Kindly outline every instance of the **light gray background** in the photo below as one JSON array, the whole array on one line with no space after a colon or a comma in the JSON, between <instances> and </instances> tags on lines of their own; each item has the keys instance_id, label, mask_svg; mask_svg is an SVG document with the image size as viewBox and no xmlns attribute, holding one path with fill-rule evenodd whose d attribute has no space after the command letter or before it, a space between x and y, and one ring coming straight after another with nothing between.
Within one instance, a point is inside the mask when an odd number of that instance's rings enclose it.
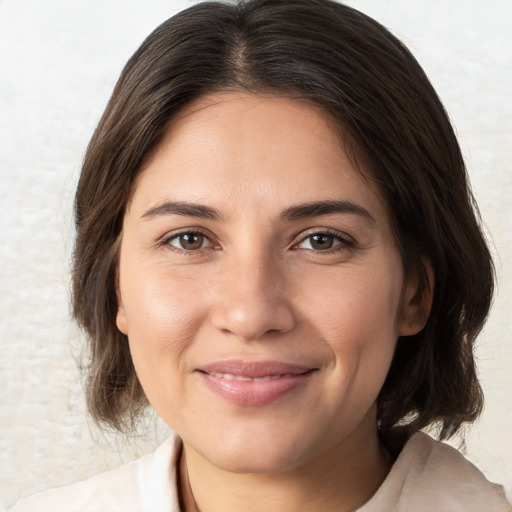
<instances>
[{"instance_id":1,"label":"light gray background","mask_svg":"<svg viewBox=\"0 0 512 512\"><path fill-rule=\"evenodd\" d=\"M0 0L0 483L0 506L9 507L18 496L89 476L151 450L167 433L162 424L149 424L137 438L128 439L102 434L86 418L80 374L74 362L81 352L80 337L69 316L69 261L73 240L71 209L73 192L85 147L124 63L148 33L167 17L193 2L171 0ZM403 39L418 57L441 96L457 130L468 165L473 186L496 256L500 283L492 314L478 344L479 368L487 399L483 417L467 434L468 456L493 480L504 484L510 500L512 496L512 340L512 219L510 201L512 190L512 35L512 0L353 0L348 3L372 15Z\"/></svg>"}]
</instances>

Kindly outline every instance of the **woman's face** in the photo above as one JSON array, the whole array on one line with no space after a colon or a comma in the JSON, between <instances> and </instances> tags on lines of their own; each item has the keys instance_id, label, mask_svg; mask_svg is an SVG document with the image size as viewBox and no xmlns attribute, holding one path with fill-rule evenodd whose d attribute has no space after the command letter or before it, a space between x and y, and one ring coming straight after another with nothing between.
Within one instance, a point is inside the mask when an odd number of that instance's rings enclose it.
<instances>
[{"instance_id":1,"label":"woman's face","mask_svg":"<svg viewBox=\"0 0 512 512\"><path fill-rule=\"evenodd\" d=\"M376 399L388 371L398 336L415 333L421 326L415 327L415 287L404 282L402 263L383 200L352 166L333 127L321 110L296 100L229 93L208 95L190 106L179 116L143 167L125 215L119 263L118 328L127 335L135 367L147 397L160 416L183 439L186 448L216 466L236 472L276 472L299 467L324 454L354 449L376 438Z\"/></svg>"}]
</instances>

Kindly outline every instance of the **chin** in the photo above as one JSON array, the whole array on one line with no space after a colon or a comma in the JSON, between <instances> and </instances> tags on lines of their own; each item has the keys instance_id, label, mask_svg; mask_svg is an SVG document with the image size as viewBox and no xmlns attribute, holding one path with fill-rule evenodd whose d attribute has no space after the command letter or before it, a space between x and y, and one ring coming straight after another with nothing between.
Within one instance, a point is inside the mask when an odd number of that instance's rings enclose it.
<instances>
[{"instance_id":1,"label":"chin","mask_svg":"<svg viewBox=\"0 0 512 512\"><path fill-rule=\"evenodd\" d=\"M198 447L197 451L213 465L226 471L241 474L278 474L293 470L307 462L309 453L316 453L319 449L314 440L296 435L292 432L279 432L279 429L271 429L267 431L263 428L258 430L251 429L244 432L232 433L227 434L208 446Z\"/></svg>"}]
</instances>

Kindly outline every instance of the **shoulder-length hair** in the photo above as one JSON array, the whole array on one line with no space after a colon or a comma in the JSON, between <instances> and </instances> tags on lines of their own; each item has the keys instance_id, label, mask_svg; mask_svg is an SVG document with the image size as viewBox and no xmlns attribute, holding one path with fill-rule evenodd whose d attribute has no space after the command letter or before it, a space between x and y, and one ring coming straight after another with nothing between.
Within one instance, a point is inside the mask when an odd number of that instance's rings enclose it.
<instances>
[{"instance_id":1,"label":"shoulder-length hair","mask_svg":"<svg viewBox=\"0 0 512 512\"><path fill-rule=\"evenodd\" d=\"M435 276L433 305L426 327L417 335L399 339L391 368L378 398L378 425L383 436L399 424L409 434L424 427L437 425L441 438L453 435L464 422L474 421L481 411L483 399L475 368L473 344L486 319L492 296L494 279L493 264L480 227L461 152L445 110L421 67L404 45L379 23L350 7L328 0L251 0L234 3L206 2L191 7L163 23L147 38L126 65L88 147L75 197L76 240L73 271L73 314L87 334L90 345L87 392L89 409L95 420L122 430L131 425L148 403L134 369L126 337L116 329L116 267L123 217L138 171L179 111L202 95L216 91L237 90L303 99L321 106L336 123L351 157L377 184L387 204L406 273L420 276L423 293L428 288L425 261L432 266Z\"/></svg>"}]
</instances>

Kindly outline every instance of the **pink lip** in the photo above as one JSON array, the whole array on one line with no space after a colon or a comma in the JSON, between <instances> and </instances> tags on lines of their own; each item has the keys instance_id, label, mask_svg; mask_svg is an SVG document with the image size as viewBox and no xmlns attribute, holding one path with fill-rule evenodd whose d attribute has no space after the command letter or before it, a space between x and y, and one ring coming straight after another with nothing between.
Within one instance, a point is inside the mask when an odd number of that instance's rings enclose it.
<instances>
[{"instance_id":1,"label":"pink lip","mask_svg":"<svg viewBox=\"0 0 512 512\"><path fill-rule=\"evenodd\" d=\"M197 373L209 389L237 405L260 406L271 403L306 382L317 369L293 364L271 361L251 361L230 360L212 363L198 369Z\"/></svg>"}]
</instances>

